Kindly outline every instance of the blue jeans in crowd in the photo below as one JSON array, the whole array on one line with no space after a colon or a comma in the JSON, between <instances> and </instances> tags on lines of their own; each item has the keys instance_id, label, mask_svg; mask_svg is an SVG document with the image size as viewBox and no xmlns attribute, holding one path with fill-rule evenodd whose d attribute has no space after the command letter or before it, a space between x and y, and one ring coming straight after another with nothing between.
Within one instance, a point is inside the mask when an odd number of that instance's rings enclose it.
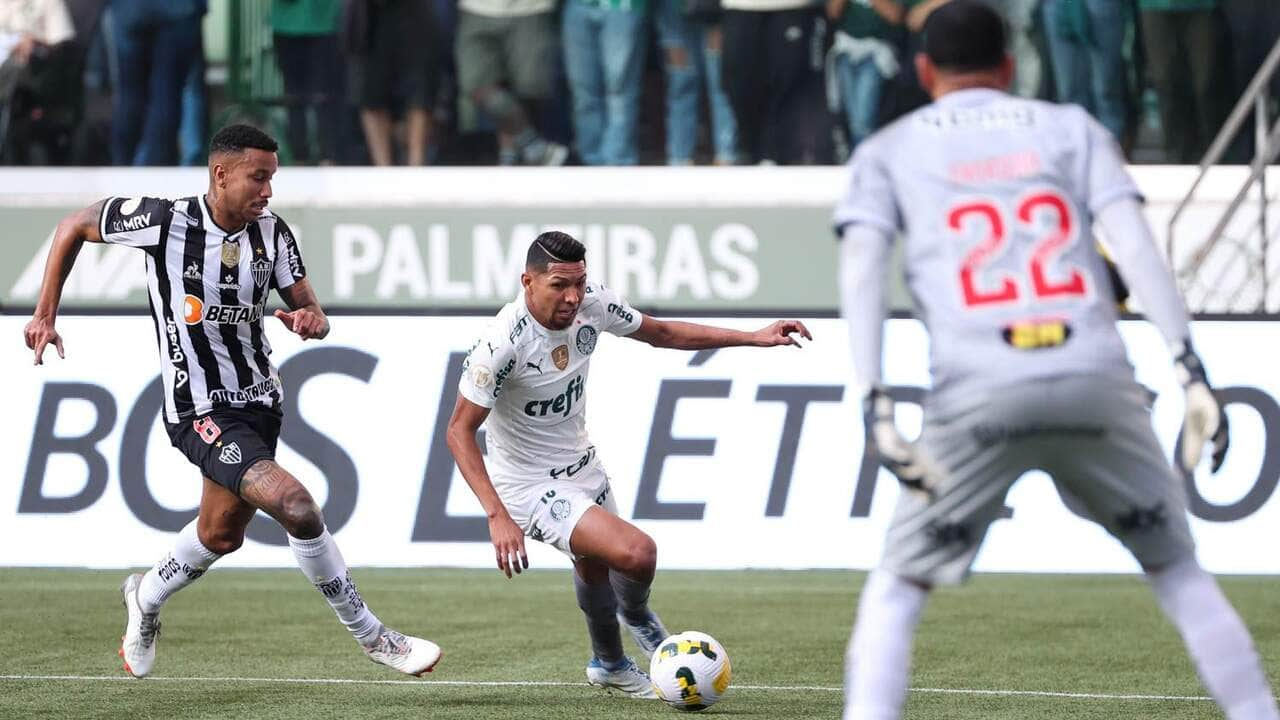
<instances>
[{"instance_id":1,"label":"blue jeans in crowd","mask_svg":"<svg viewBox=\"0 0 1280 720\"><path fill-rule=\"evenodd\" d=\"M1127 119L1127 74L1123 54L1124 39L1129 23L1128 4L1114 0L1046 0L1043 9L1043 18L1058 100L1078 104L1087 110L1118 139L1122 137ZM1084 3L1075 10L1079 15L1065 15L1060 3ZM1073 23L1067 22L1072 16L1078 20Z\"/></svg>"},{"instance_id":2,"label":"blue jeans in crowd","mask_svg":"<svg viewBox=\"0 0 1280 720\"><path fill-rule=\"evenodd\" d=\"M567 0L564 6L562 28L565 65L572 96L573 116L577 150L582 161L588 165L634 165L639 161L637 129L640 89L647 42L645 13L589 5L579 0Z\"/></svg>"},{"instance_id":3,"label":"blue jeans in crowd","mask_svg":"<svg viewBox=\"0 0 1280 720\"><path fill-rule=\"evenodd\" d=\"M737 128L731 105L721 83L721 55L719 47L712 48L709 44L710 27L702 22L688 19L682 14L683 0L656 0L658 4L655 15L655 23L661 46L666 54L664 61L667 84L666 107L666 142L667 162L672 165L691 164L697 139L701 85L705 78L710 108L712 139L717 163L729 165L737 160ZM672 51L683 51L683 64L672 63Z\"/></svg>"},{"instance_id":4,"label":"blue jeans in crowd","mask_svg":"<svg viewBox=\"0 0 1280 720\"><path fill-rule=\"evenodd\" d=\"M838 79L840 94L849 133L850 150L855 147L875 130L880 106L880 99L884 81L872 57L868 56L856 62L846 55L841 55L836 58L835 67Z\"/></svg>"},{"instance_id":5,"label":"blue jeans in crowd","mask_svg":"<svg viewBox=\"0 0 1280 720\"><path fill-rule=\"evenodd\" d=\"M196 54L200 52L201 15L197 10L178 18L154 12L142 4L125 2L112 2L113 28L119 82L115 88L111 138L113 164L119 165L176 165L178 131L182 110L182 91Z\"/></svg>"}]
</instances>

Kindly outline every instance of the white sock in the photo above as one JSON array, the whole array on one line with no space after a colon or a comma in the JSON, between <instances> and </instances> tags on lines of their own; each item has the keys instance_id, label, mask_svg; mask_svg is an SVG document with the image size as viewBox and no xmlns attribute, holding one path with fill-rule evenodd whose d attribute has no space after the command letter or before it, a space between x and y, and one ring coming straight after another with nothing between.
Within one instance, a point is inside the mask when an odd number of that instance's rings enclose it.
<instances>
[{"instance_id":1,"label":"white sock","mask_svg":"<svg viewBox=\"0 0 1280 720\"><path fill-rule=\"evenodd\" d=\"M341 553L327 529L318 537L304 540L288 535L289 545L293 550L300 569L327 600L342 623L362 645L370 645L375 642L381 629L381 622L366 606L351 577Z\"/></svg>"},{"instance_id":2,"label":"white sock","mask_svg":"<svg viewBox=\"0 0 1280 720\"><path fill-rule=\"evenodd\" d=\"M138 592L139 603L143 611L149 613L156 612L170 596L200 578L211 565L221 557L207 548L199 541L197 533L197 518L193 520L178 532L173 549L157 562L143 577Z\"/></svg>"},{"instance_id":3,"label":"white sock","mask_svg":"<svg viewBox=\"0 0 1280 720\"><path fill-rule=\"evenodd\" d=\"M1280 714L1251 637L1239 616L1223 595L1215 580L1192 558L1160 571L1148 574L1148 579L1161 607L1179 631L1203 683L1229 720L1276 720Z\"/></svg>"},{"instance_id":4,"label":"white sock","mask_svg":"<svg viewBox=\"0 0 1280 720\"><path fill-rule=\"evenodd\" d=\"M874 570L862 590L855 625L846 655L845 700L844 720L898 720L906 697L910 674L912 639L928 593L924 589L886 570Z\"/></svg>"}]
</instances>

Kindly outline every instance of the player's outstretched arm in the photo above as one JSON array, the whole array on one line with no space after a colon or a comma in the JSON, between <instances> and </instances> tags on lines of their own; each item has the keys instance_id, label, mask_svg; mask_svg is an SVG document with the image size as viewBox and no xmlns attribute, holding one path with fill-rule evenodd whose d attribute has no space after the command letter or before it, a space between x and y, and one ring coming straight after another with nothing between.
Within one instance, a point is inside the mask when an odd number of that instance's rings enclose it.
<instances>
[{"instance_id":1,"label":"player's outstretched arm","mask_svg":"<svg viewBox=\"0 0 1280 720\"><path fill-rule=\"evenodd\" d=\"M1206 443L1212 443L1210 471L1216 472L1224 461L1229 443L1227 419L1209 382L1203 364L1191 345L1188 314L1165 259L1159 252L1138 199L1125 197L1112 202L1102 208L1096 219L1104 231L1121 276L1140 303L1146 316L1160 331L1173 353L1176 372L1185 392L1185 409L1181 451L1175 461L1184 474L1192 473L1201 460Z\"/></svg>"},{"instance_id":2,"label":"player's outstretched arm","mask_svg":"<svg viewBox=\"0 0 1280 720\"><path fill-rule=\"evenodd\" d=\"M647 343L656 347L691 350L744 346L767 347L786 345L801 346L795 335L811 340L811 334L802 322L794 320L779 320L753 333L687 322L661 320L643 315L640 326L627 337Z\"/></svg>"},{"instance_id":3,"label":"player's outstretched arm","mask_svg":"<svg viewBox=\"0 0 1280 720\"><path fill-rule=\"evenodd\" d=\"M103 200L71 214L60 221L55 231L47 260L40 293L32 319L24 328L24 337L27 347L34 350L34 364L41 365L44 348L50 344L54 345L60 358L65 358L63 341L54 327L64 285L84 241L103 242L98 225L105 202Z\"/></svg>"},{"instance_id":4,"label":"player's outstretched arm","mask_svg":"<svg viewBox=\"0 0 1280 720\"><path fill-rule=\"evenodd\" d=\"M288 329L304 339L322 339L329 333L330 325L315 293L307 278L302 278L291 285L280 289L279 293L291 310L287 312L277 309L273 315L282 321Z\"/></svg>"},{"instance_id":5,"label":"player's outstretched arm","mask_svg":"<svg viewBox=\"0 0 1280 720\"><path fill-rule=\"evenodd\" d=\"M489 413L489 409L472 402L459 394L449 422L446 435L447 444L463 477L479 501L488 519L489 530L496 553L497 567L509 578L528 568L523 532L510 516L494 488L488 475L476 437L477 432Z\"/></svg>"}]
</instances>

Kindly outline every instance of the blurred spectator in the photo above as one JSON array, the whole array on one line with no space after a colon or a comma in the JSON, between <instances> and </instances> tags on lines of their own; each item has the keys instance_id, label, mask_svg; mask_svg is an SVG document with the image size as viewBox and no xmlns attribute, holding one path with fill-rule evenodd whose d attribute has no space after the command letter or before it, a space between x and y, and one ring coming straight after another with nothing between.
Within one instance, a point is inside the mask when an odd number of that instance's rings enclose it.
<instances>
[{"instance_id":1,"label":"blurred spectator","mask_svg":"<svg viewBox=\"0 0 1280 720\"><path fill-rule=\"evenodd\" d=\"M1233 98L1239 98L1263 64L1267 55L1280 39L1280 7L1275 0L1221 0L1221 4L1230 32L1235 79ZM1235 159L1241 162L1251 162L1255 143L1254 114L1250 113L1237 139ZM1280 72L1271 78L1269 91L1273 108L1280 99Z\"/></svg>"},{"instance_id":2,"label":"blurred spectator","mask_svg":"<svg viewBox=\"0 0 1280 720\"><path fill-rule=\"evenodd\" d=\"M394 161L392 109L400 102L405 109L406 141L406 163L416 167L426 164L431 132L431 116L437 72L434 49L436 36L433 10L428 0L347 0L344 9L344 44L348 54L350 92L352 101L359 109L366 142L372 163L379 166L391 165Z\"/></svg>"},{"instance_id":3,"label":"blurred spectator","mask_svg":"<svg viewBox=\"0 0 1280 720\"><path fill-rule=\"evenodd\" d=\"M820 112L821 74L827 28L822 7L807 0L722 0L724 15L723 81L739 127L741 148L748 163L765 162L783 164L802 162L829 162L829 158L806 157L804 142L812 134L805 124Z\"/></svg>"},{"instance_id":4,"label":"blurred spectator","mask_svg":"<svg viewBox=\"0 0 1280 720\"><path fill-rule=\"evenodd\" d=\"M635 165L638 161L637 124L641 80L647 46L646 0L565 0L562 18L562 31L565 65L572 96L575 144L581 159L586 165Z\"/></svg>"},{"instance_id":5,"label":"blurred spectator","mask_svg":"<svg viewBox=\"0 0 1280 720\"><path fill-rule=\"evenodd\" d=\"M1128 115L1128 86L1124 60L1124 44L1127 31L1133 26L1128 4L1117 0L1044 0L1043 18L1057 100L1077 104L1088 110L1120 141L1124 139Z\"/></svg>"},{"instance_id":6,"label":"blurred spectator","mask_svg":"<svg viewBox=\"0 0 1280 720\"><path fill-rule=\"evenodd\" d=\"M337 31L341 8L340 0L272 0L271 24L275 57L283 77L288 106L287 141L295 162L302 164L335 164L339 157L338 146L339 130L344 112L345 81L337 40ZM310 123L315 126L315 143L311 141Z\"/></svg>"},{"instance_id":7,"label":"blurred spectator","mask_svg":"<svg viewBox=\"0 0 1280 720\"><path fill-rule=\"evenodd\" d=\"M983 0L1005 17L1009 30L1009 51L1015 62L1015 72L1011 92L1022 97L1034 98L1041 96L1043 71L1040 50L1035 41L1038 12L1041 0ZM1104 0L1118 5L1122 0Z\"/></svg>"},{"instance_id":8,"label":"blurred spectator","mask_svg":"<svg viewBox=\"0 0 1280 720\"><path fill-rule=\"evenodd\" d=\"M1158 96L1167 162L1197 164L1224 120L1227 112L1227 101L1224 94L1230 91L1229 68L1224 61L1224 22L1217 8L1217 0L1139 0L1143 36L1149 74Z\"/></svg>"},{"instance_id":9,"label":"blurred spectator","mask_svg":"<svg viewBox=\"0 0 1280 720\"><path fill-rule=\"evenodd\" d=\"M567 147L542 138L529 119L538 114L527 109L524 105L536 105L550 96L559 52L555 28L555 0L459 0L458 34L455 47L460 99L460 125L464 130L475 126L474 110L480 110L497 125L499 162L503 164L560 165L567 159Z\"/></svg>"},{"instance_id":10,"label":"blurred spectator","mask_svg":"<svg viewBox=\"0 0 1280 720\"><path fill-rule=\"evenodd\" d=\"M204 55L203 32L197 34L198 49L193 55L192 62L184 81L181 96L181 116L178 132L179 165L187 166L204 166L206 162L205 154L209 139L208 95L205 80L206 65ZM207 0L201 0L202 16L207 10Z\"/></svg>"},{"instance_id":11,"label":"blurred spectator","mask_svg":"<svg viewBox=\"0 0 1280 720\"><path fill-rule=\"evenodd\" d=\"M889 81L882 96L879 117L881 126L932 101L921 87L916 73L914 60L917 53L923 51L922 34L923 24L932 11L950 0L899 0L905 9L904 22L906 33L902 36L901 71L897 76Z\"/></svg>"},{"instance_id":12,"label":"blurred spectator","mask_svg":"<svg viewBox=\"0 0 1280 720\"><path fill-rule=\"evenodd\" d=\"M56 48L65 47L76 35L70 12L62 0L0 0L0 152L5 162L24 162L33 159L25 156L32 138L31 113L43 114L41 106L67 90L74 92L75 88L57 88L65 58L59 57Z\"/></svg>"},{"instance_id":13,"label":"blurred spectator","mask_svg":"<svg viewBox=\"0 0 1280 720\"><path fill-rule=\"evenodd\" d=\"M181 115L182 89L196 56L200 51L201 19L205 10L205 0L110 0L113 19L114 45L120 82L115 86L112 135L112 159L116 165L174 165L177 160L177 135Z\"/></svg>"},{"instance_id":14,"label":"blurred spectator","mask_svg":"<svg viewBox=\"0 0 1280 720\"><path fill-rule=\"evenodd\" d=\"M842 108L848 131L850 151L875 130L880 108L880 99L885 81L897 76L900 69L898 45L906 10L903 4L894 0L827 0L826 8L828 17L837 24L834 41L828 55L827 74L829 109L836 111Z\"/></svg>"},{"instance_id":15,"label":"blurred spectator","mask_svg":"<svg viewBox=\"0 0 1280 720\"><path fill-rule=\"evenodd\" d=\"M714 162L719 165L733 165L737 158L737 123L722 84L722 57L723 34L720 24L722 13L719 0L658 0L655 22L664 56L666 83L666 156L669 165L692 165L697 140L701 86L705 80L710 112L712 145L715 153Z\"/></svg>"}]
</instances>

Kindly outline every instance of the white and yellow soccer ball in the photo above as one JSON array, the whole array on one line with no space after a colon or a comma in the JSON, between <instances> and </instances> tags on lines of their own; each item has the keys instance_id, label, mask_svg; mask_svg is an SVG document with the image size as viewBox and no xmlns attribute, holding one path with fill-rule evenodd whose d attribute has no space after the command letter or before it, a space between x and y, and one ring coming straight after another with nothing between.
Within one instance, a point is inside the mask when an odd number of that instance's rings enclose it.
<instances>
[{"instance_id":1,"label":"white and yellow soccer ball","mask_svg":"<svg viewBox=\"0 0 1280 720\"><path fill-rule=\"evenodd\" d=\"M670 636L661 642L652 656L649 670L651 682L658 697L671 707L688 711L700 711L712 705L722 698L729 686L731 678L730 660L722 645L708 634L695 631L685 631Z\"/></svg>"}]
</instances>

